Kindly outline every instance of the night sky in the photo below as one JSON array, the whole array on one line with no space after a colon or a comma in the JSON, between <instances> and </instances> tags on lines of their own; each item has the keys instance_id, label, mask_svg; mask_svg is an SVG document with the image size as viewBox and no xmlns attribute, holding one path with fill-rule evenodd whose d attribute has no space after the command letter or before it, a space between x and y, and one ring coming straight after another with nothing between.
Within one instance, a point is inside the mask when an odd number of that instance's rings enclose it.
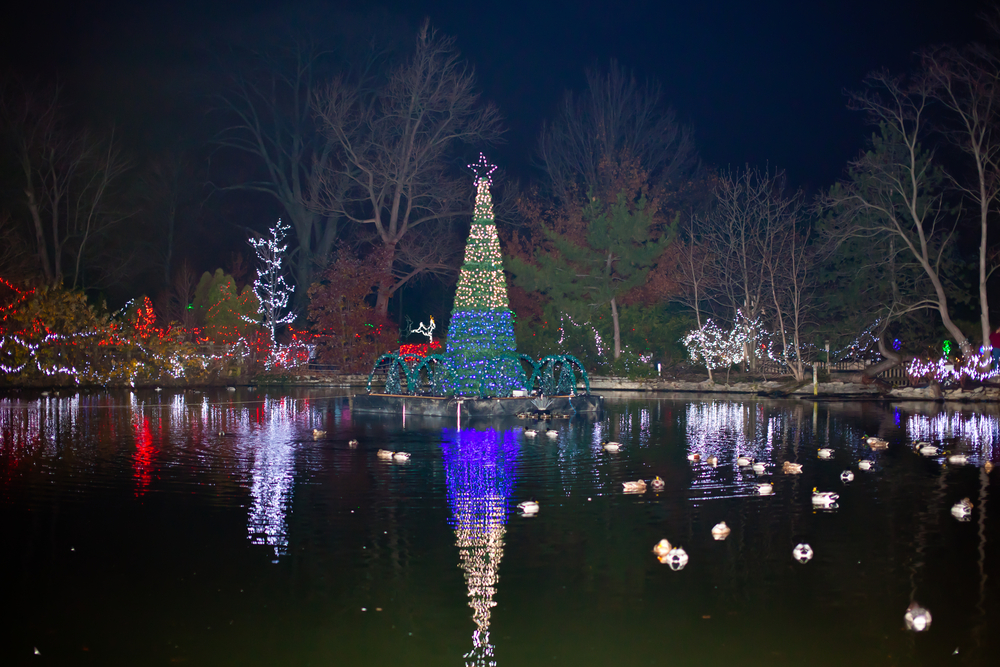
<instances>
[{"instance_id":1,"label":"night sky","mask_svg":"<svg viewBox=\"0 0 1000 667\"><path fill-rule=\"evenodd\" d=\"M702 158L708 165L770 164L787 170L791 183L811 190L825 187L842 174L846 161L862 147L868 130L859 114L846 109L844 91L860 87L864 73L883 66L898 72L913 64L912 53L923 46L984 37L975 15L988 3L885 0L827 2L718 0L707 2L460 2L426 0L415 2L381 2L383 9L414 28L426 15L439 30L456 38L460 50L476 68L484 95L500 107L508 123L507 144L494 151L496 161L524 180L536 176L530 165L542 120L551 117L565 89L581 89L585 68L617 59L640 76L658 79L681 120L694 126ZM45 78L58 73L81 103L81 112L119 123L141 143L155 144L158 127L172 126L199 139L201 111L185 107L187 89L207 85L199 73L209 67L210 53L227 39L301 15L316 17L313 27L336 19L337 11L370 11L371 3L297 3L203 0L151 4L110 0L72 3L35 0L19 4L3 21L2 52L5 64L22 75Z\"/></svg>"}]
</instances>

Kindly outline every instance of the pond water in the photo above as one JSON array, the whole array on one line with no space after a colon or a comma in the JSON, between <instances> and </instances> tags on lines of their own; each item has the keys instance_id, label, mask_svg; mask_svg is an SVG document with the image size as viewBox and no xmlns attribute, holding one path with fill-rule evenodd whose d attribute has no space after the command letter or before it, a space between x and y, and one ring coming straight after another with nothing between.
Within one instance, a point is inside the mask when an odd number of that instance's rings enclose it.
<instances>
[{"instance_id":1,"label":"pond water","mask_svg":"<svg viewBox=\"0 0 1000 667\"><path fill-rule=\"evenodd\" d=\"M997 407L850 402L820 403L683 395L607 397L605 415L550 422L557 437L526 437L524 420L464 423L352 415L345 392L314 389L282 393L243 390L103 392L45 396L21 391L0 397L0 560L7 620L0 627L0 664L121 665L663 665L945 665L991 664L999 648L997 524L985 462L995 457L1000 435ZM681 571L659 563L651 549L663 537L684 548L691 559ZM933 612L932 627L921 635L906 631L902 616L913 599ZM909 445L922 439L970 457L965 466L919 455ZM775 492L761 497L758 474L735 465L738 453L763 461ZM660 475L665 490L625 495L621 482ZM840 493L837 508L813 508L812 488ZM965 496L975 504L969 521L955 520L949 509ZM816 554L806 565L794 561L791 551L805 541ZM407 462L380 461L379 448L412 453ZM886 438L890 448L873 453L862 441L866 434ZM541 508L533 518L518 514L516 504L534 498ZM725 541L714 541L710 529L723 520L733 531ZM781 474L785 460L803 463L802 475ZM618 454L602 450L604 439L623 443ZM831 460L817 458L820 447L833 448ZM871 471L858 470L861 458L875 461ZM842 471L853 470L854 482L841 482Z\"/></svg>"}]
</instances>

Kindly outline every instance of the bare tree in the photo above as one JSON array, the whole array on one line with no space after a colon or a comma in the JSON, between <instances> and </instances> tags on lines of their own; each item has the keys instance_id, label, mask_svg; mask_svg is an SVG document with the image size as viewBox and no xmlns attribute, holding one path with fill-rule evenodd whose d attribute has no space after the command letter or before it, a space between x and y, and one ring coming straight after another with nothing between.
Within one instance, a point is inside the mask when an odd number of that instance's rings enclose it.
<instances>
[{"instance_id":1,"label":"bare tree","mask_svg":"<svg viewBox=\"0 0 1000 667\"><path fill-rule=\"evenodd\" d=\"M699 332L703 331L707 319L703 311L703 306L710 298L710 290L713 284L712 273L714 258L707 245L699 236L699 230L704 227L704 220L698 215L690 214L685 219L679 230L680 241L682 248L679 264L679 281L684 289L676 298L693 310ZM713 381L712 364L707 364L709 382Z\"/></svg>"},{"instance_id":2,"label":"bare tree","mask_svg":"<svg viewBox=\"0 0 1000 667\"><path fill-rule=\"evenodd\" d=\"M269 194L283 207L294 231L297 244L290 258L294 270L297 298L301 304L314 273L326 260L339 233L340 215L331 209L321 210L316 204L324 186L329 189L323 195L336 199L340 194L330 192L331 185L323 176L331 171L334 146L327 135L319 131L315 123L311 103L322 83L319 70L327 54L311 42L298 41L286 49L255 53L250 56L253 66L233 72L231 89L220 97L223 109L234 121L215 138L218 144L256 157L263 170L258 178L223 186L223 190L250 190Z\"/></svg>"},{"instance_id":3,"label":"bare tree","mask_svg":"<svg viewBox=\"0 0 1000 667\"><path fill-rule=\"evenodd\" d=\"M99 274L114 275L122 265L121 258L112 264L101 262L101 244L127 216L120 206L117 189L132 165L121 149L113 131L106 137L69 127L61 99L59 86L38 93L27 89L4 91L2 111L5 125L18 161L24 202L35 243L35 251L40 271L49 285L59 285L65 282L72 288L83 286L85 278L89 285L99 284Z\"/></svg>"},{"instance_id":4,"label":"bare tree","mask_svg":"<svg viewBox=\"0 0 1000 667\"><path fill-rule=\"evenodd\" d=\"M746 166L742 171L722 173L715 185L715 206L706 218L702 238L711 250L716 287L715 301L727 312L726 318L735 322L739 311L750 322L757 321L771 300L769 292L769 264L779 251L775 245L789 217L798 207L797 198L788 199L782 196L784 174ZM757 366L755 350L746 349L746 361L753 367Z\"/></svg>"},{"instance_id":5,"label":"bare tree","mask_svg":"<svg viewBox=\"0 0 1000 667\"><path fill-rule=\"evenodd\" d=\"M563 200L592 192L603 193L607 190L602 181L601 161L618 159L623 154L636 159L655 189L685 178L697 167L698 161L692 129L679 123L673 110L664 104L661 87L654 82L638 83L634 75L612 60L607 70L587 70L587 91L579 97L567 92L557 118L543 127L539 147L541 165L548 175L556 196Z\"/></svg>"},{"instance_id":6,"label":"bare tree","mask_svg":"<svg viewBox=\"0 0 1000 667\"><path fill-rule=\"evenodd\" d=\"M781 341L783 359L797 381L805 380L805 364L802 357L803 353L802 338L808 313L811 309L811 277L809 269L811 260L808 242L809 229L800 229L801 196L782 201L780 193L776 193L780 214L766 234L770 236L765 246L768 251L763 257L767 278L767 285L774 311L774 321Z\"/></svg>"},{"instance_id":7,"label":"bare tree","mask_svg":"<svg viewBox=\"0 0 1000 667\"><path fill-rule=\"evenodd\" d=\"M942 266L955 234L957 220L950 216L943 200L943 176L933 163L933 152L923 146L928 130L932 88L926 78L906 79L879 72L867 77L868 90L851 95L853 106L866 112L881 129L871 149L849 164L850 177L836 186L822 201L822 206L837 213L831 233L839 242L852 237L889 252L901 252L920 267L926 287L918 285L911 299L900 298L895 315L922 309L936 309L945 328L968 357L973 351L971 343L951 317L949 298Z\"/></svg>"},{"instance_id":8,"label":"bare tree","mask_svg":"<svg viewBox=\"0 0 1000 667\"><path fill-rule=\"evenodd\" d=\"M164 289L170 289L178 236L182 231L185 218L196 216L203 203L206 194L204 169L192 151L173 146L152 157L143 168L140 181L141 199L145 209L143 216L153 231L149 249L151 255L158 257L162 266L162 277Z\"/></svg>"},{"instance_id":9,"label":"bare tree","mask_svg":"<svg viewBox=\"0 0 1000 667\"><path fill-rule=\"evenodd\" d=\"M406 280L446 261L440 244L422 244L427 254L418 259L408 250L422 246L413 240L414 235L472 212L469 179L453 169L452 151L462 144L482 146L497 142L501 134L499 114L494 106L480 104L472 69L459 58L453 39L440 36L425 23L417 38L415 53L391 72L386 82L371 93L343 77L334 80L314 101L325 135L336 145L336 159L327 163L321 202L330 215L342 215L357 225L374 230L374 235L387 250L385 281L379 286L376 309L381 316L387 313L389 299ZM440 227L426 238L441 233Z\"/></svg>"},{"instance_id":10,"label":"bare tree","mask_svg":"<svg viewBox=\"0 0 1000 667\"><path fill-rule=\"evenodd\" d=\"M924 53L922 59L923 71L929 83L929 94L946 107L950 116L941 128L950 145L958 147L967 159L961 171L949 170L947 175L977 217L980 234L978 278L982 342L987 344L991 332L987 286L989 272L987 228L990 217L995 216L1000 208L1000 58L995 51L981 45L972 45L964 49L943 47Z\"/></svg>"}]
</instances>

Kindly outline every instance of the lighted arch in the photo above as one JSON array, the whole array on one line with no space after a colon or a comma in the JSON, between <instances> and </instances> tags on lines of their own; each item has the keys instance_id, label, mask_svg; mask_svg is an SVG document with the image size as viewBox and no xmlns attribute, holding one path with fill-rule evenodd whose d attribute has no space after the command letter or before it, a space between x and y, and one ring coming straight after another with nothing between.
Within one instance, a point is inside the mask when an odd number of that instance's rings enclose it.
<instances>
[{"instance_id":1,"label":"lighted arch","mask_svg":"<svg viewBox=\"0 0 1000 667\"><path fill-rule=\"evenodd\" d=\"M573 368L574 364L579 369L584 381L586 394L590 393L589 377L581 362L572 355L550 355L541 359L538 364L530 382L531 387L537 381L540 389L545 393L556 394L560 387L568 387L570 391L574 391L576 386L576 374ZM545 392L546 386L546 378L542 375L546 370L548 374L550 392ZM560 363L560 374L558 380L555 376L555 366Z\"/></svg>"},{"instance_id":2,"label":"lighted arch","mask_svg":"<svg viewBox=\"0 0 1000 667\"><path fill-rule=\"evenodd\" d=\"M371 393L372 389L372 381L376 372L384 360L388 360L389 364L387 372L390 380L387 379L386 391L391 393L388 384L391 379L394 369L401 368L406 380L406 393L413 394L415 390L415 384L409 367L402 356L394 353L386 353L379 357L376 361L368 378L367 387L368 392ZM398 388L402 391L402 385Z\"/></svg>"}]
</instances>

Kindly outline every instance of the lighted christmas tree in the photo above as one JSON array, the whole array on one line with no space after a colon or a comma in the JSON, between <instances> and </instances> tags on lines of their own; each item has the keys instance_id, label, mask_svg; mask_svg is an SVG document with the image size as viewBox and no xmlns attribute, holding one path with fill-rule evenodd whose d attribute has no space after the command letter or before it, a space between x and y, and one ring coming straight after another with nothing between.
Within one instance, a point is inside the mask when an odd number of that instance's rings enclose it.
<instances>
[{"instance_id":1,"label":"lighted christmas tree","mask_svg":"<svg viewBox=\"0 0 1000 667\"><path fill-rule=\"evenodd\" d=\"M521 385L519 363L502 355L516 353L513 318L509 305L498 236L493 216L492 198L490 193L491 175L496 167L488 164L482 153L478 164L469 166L475 170L477 191L474 216L469 235L449 326L446 354L453 377L452 391L457 395L472 396L508 396Z\"/></svg>"}]
</instances>

